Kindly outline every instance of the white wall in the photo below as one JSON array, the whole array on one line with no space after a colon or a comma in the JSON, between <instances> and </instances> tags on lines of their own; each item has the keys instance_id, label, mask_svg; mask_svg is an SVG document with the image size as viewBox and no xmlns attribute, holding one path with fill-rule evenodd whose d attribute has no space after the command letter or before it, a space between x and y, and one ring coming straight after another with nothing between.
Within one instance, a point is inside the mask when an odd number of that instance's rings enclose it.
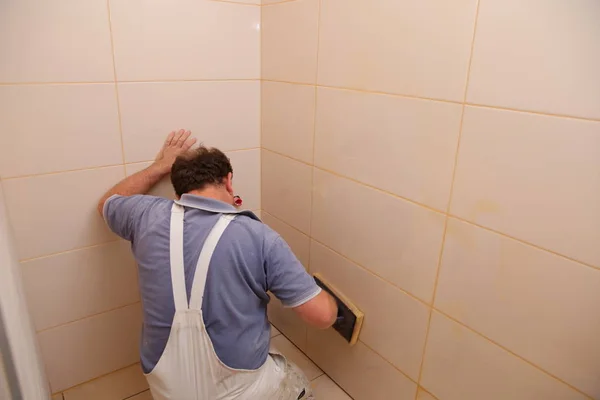
<instances>
[{"instance_id":1,"label":"white wall","mask_svg":"<svg viewBox=\"0 0 600 400\"><path fill-rule=\"evenodd\" d=\"M7 218L2 187L2 183L0 181L0 315L4 331L2 335L6 339L8 347L0 357L0 397L9 390L9 376L16 375L20 392L23 399L48 399L48 388L38 347L33 327L28 310L22 283L20 267L16 257L10 226ZM9 365L2 365L2 355L8 358L9 352L12 360ZM15 382L10 384L14 388Z\"/></svg>"}]
</instances>

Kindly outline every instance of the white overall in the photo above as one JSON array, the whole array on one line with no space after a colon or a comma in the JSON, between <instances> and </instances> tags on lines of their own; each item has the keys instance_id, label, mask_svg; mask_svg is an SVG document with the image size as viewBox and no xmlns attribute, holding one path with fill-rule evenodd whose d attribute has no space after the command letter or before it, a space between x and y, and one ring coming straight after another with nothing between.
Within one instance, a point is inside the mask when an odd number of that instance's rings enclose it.
<instances>
[{"instance_id":1,"label":"white overall","mask_svg":"<svg viewBox=\"0 0 600 400\"><path fill-rule=\"evenodd\" d=\"M175 313L169 337L164 352L152 372L146 375L154 400L244 400L248 399L273 400L294 400L307 397L301 396L303 382L289 381L290 369L282 355L269 355L263 365L255 370L240 370L229 368L220 361L214 349L203 320L202 309L203 296L209 264L216 246L227 226L235 218L235 214L222 214L209 234L201 251L195 273L188 307L184 273L183 236L184 208L174 203L171 214L170 232L170 263L175 309Z\"/></svg>"}]
</instances>

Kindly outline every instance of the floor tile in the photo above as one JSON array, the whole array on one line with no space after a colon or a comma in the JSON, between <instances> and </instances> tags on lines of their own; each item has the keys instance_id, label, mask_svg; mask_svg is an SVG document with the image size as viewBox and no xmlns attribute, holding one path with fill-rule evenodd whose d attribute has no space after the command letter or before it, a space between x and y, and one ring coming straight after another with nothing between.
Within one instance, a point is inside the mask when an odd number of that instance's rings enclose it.
<instances>
[{"instance_id":1,"label":"floor tile","mask_svg":"<svg viewBox=\"0 0 600 400\"><path fill-rule=\"evenodd\" d=\"M121 400L135 395L148 388L148 384L143 374L139 363L94 380L79 386L77 386L64 392L64 400Z\"/></svg>"},{"instance_id":2,"label":"floor tile","mask_svg":"<svg viewBox=\"0 0 600 400\"><path fill-rule=\"evenodd\" d=\"M278 336L281 334L277 328L275 328L272 324L271 327L271 338Z\"/></svg>"},{"instance_id":3,"label":"floor tile","mask_svg":"<svg viewBox=\"0 0 600 400\"><path fill-rule=\"evenodd\" d=\"M341 389L326 375L323 375L318 378L312 381L313 392L316 399L323 400L352 400L350 396Z\"/></svg>"}]
</instances>

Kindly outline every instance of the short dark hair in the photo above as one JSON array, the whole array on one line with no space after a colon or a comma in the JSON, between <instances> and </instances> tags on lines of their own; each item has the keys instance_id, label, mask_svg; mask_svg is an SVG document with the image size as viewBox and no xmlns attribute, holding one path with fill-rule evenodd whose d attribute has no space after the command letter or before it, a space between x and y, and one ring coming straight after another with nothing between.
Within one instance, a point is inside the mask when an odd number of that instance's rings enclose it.
<instances>
[{"instance_id":1,"label":"short dark hair","mask_svg":"<svg viewBox=\"0 0 600 400\"><path fill-rule=\"evenodd\" d=\"M209 148L202 145L199 148L192 150L186 154L178 157L172 166L171 175L171 181L177 197L194 190L200 190L204 188L208 185L219 185L223 184L223 180L233 171L229 158L221 151L215 148Z\"/></svg>"}]
</instances>

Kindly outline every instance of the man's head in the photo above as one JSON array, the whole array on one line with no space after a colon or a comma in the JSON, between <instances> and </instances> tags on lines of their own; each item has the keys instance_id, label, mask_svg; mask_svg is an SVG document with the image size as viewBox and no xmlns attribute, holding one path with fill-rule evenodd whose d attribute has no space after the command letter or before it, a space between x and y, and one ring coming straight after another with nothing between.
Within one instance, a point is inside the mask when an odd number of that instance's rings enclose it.
<instances>
[{"instance_id":1,"label":"man's head","mask_svg":"<svg viewBox=\"0 0 600 400\"><path fill-rule=\"evenodd\" d=\"M229 158L222 152L215 148L208 148L202 145L198 148L193 150L177 158L172 167L171 174L171 181L178 198L187 193L201 195L216 198L229 204L233 203L234 193L232 183L233 170Z\"/></svg>"}]
</instances>

